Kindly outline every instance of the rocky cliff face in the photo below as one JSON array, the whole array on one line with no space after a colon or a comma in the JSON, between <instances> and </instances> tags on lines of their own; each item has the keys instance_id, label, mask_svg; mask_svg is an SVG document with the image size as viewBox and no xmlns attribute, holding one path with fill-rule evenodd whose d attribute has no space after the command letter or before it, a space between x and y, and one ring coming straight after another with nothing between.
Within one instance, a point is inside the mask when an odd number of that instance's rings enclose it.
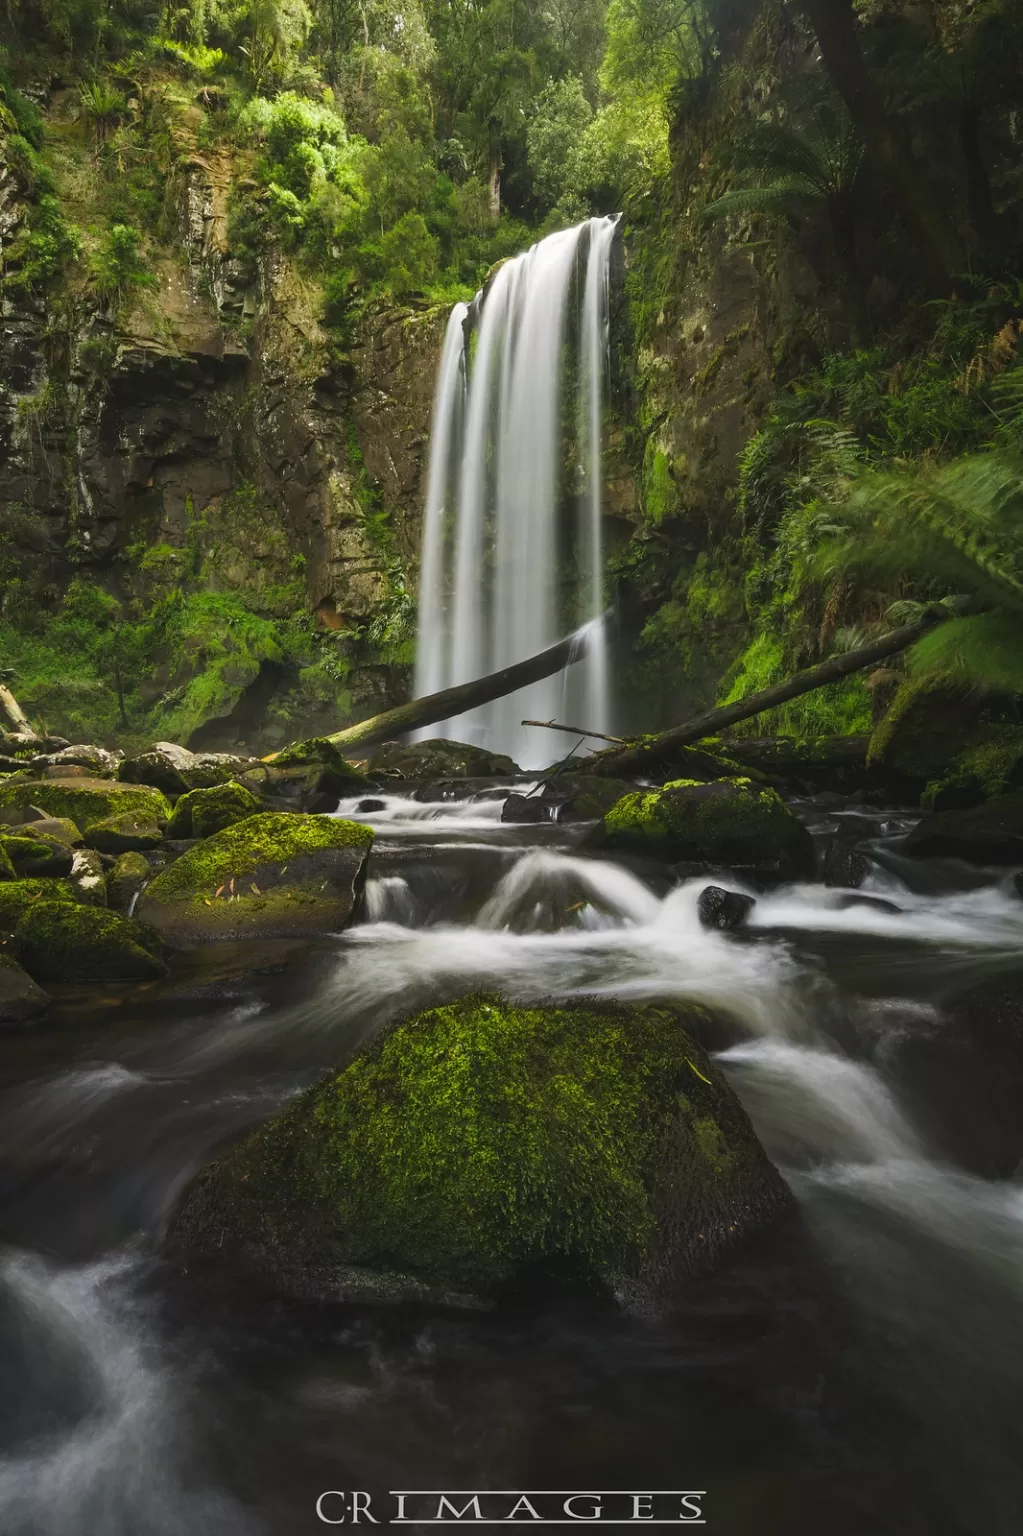
<instances>
[{"instance_id":1,"label":"rocky cliff face","mask_svg":"<svg viewBox=\"0 0 1023 1536\"><path fill-rule=\"evenodd\" d=\"M68 291L46 300L5 297L0 348L0 514L19 559L19 577L52 606L78 575L120 598L155 599L181 581L209 594L234 595L256 614L283 620L298 610L339 646L337 701L318 693L324 720L339 725L398 699L407 691L408 635L400 630L418 550L420 504L434 372L446 315L432 310L365 308L344 351L321 323L322 296L283 255L267 252L254 275L234 259L227 238L226 204L231 167L193 158L180 197L180 237L175 258L159 262L155 284L126 316L115 319ZM204 741L232 741L254 728L242 696L252 685L269 694L275 663L257 655L221 690L210 721L195 724ZM156 671L143 689L151 702L203 670L204 656L198 654ZM0 180L0 238L11 239L25 211L16 179L9 167ZM264 728L256 745L274 745Z\"/></svg>"}]
</instances>

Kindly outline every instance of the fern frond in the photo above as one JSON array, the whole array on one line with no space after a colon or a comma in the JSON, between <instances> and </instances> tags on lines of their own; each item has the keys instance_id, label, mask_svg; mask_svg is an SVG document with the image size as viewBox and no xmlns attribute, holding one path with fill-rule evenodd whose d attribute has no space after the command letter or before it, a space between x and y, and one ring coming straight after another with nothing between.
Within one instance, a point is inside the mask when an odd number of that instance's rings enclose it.
<instances>
[{"instance_id":1,"label":"fern frond","mask_svg":"<svg viewBox=\"0 0 1023 1536\"><path fill-rule=\"evenodd\" d=\"M908 655L913 672L941 672L961 675L965 678L1015 693L1023 691L1023 621L1014 613L994 611L987 613L951 620L926 633Z\"/></svg>"},{"instance_id":2,"label":"fern frond","mask_svg":"<svg viewBox=\"0 0 1023 1536\"><path fill-rule=\"evenodd\" d=\"M815 200L815 192L802 183L794 179L786 181L778 181L770 185L733 188L711 203L704 209L704 217L709 220L734 215L764 214L779 217L787 217L802 204L809 205Z\"/></svg>"},{"instance_id":3,"label":"fern frond","mask_svg":"<svg viewBox=\"0 0 1023 1536\"><path fill-rule=\"evenodd\" d=\"M995 453L965 457L949 465L912 474L868 474L860 476L838 515L846 528L846 535L826 543L820 554L820 568L830 573L853 568L896 574L909 572L946 581L958 589L980 595L990 602L1023 610L1023 464L1013 456Z\"/></svg>"}]
</instances>

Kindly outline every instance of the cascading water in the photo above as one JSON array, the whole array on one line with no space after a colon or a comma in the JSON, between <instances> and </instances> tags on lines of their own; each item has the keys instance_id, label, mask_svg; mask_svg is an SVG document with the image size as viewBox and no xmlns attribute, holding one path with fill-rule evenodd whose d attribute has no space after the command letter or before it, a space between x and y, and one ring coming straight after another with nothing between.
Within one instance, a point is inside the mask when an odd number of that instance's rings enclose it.
<instances>
[{"instance_id":1,"label":"cascading water","mask_svg":"<svg viewBox=\"0 0 1023 1536\"><path fill-rule=\"evenodd\" d=\"M422 551L416 695L463 683L527 658L603 612L602 447L603 382L608 363L608 274L616 220L595 218L546 239L501 267L470 310L458 304L450 317L436 388ZM585 659L562 678L554 676L425 733L472 741L510 755L525 766L541 766L551 758L550 745L520 723L524 717L554 718L564 710L585 713L584 725L606 733L612 726L606 645L601 631ZM565 436L568 384L575 389L574 410L568 414L579 464L579 484L569 480ZM563 514L573 492L578 510L574 522ZM470 313L476 322L471 361L468 335Z\"/></svg>"}]
</instances>

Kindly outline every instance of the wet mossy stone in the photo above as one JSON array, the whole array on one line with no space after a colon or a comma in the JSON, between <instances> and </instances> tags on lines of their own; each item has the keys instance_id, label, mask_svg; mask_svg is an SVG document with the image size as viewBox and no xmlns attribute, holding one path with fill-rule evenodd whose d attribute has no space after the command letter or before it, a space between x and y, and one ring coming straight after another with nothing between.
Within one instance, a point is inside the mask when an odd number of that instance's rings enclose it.
<instances>
[{"instance_id":1,"label":"wet mossy stone","mask_svg":"<svg viewBox=\"0 0 1023 1536\"><path fill-rule=\"evenodd\" d=\"M259 812L262 808L260 802L252 792L236 782L230 781L217 787L192 790L178 799L166 830L166 836L173 838L207 838L224 829Z\"/></svg>"},{"instance_id":2,"label":"wet mossy stone","mask_svg":"<svg viewBox=\"0 0 1023 1536\"><path fill-rule=\"evenodd\" d=\"M984 692L955 677L940 675L912 679L901 686L870 738L867 760L869 768L921 786L944 776L957 756L977 743L989 715L989 704Z\"/></svg>"},{"instance_id":3,"label":"wet mossy stone","mask_svg":"<svg viewBox=\"0 0 1023 1536\"><path fill-rule=\"evenodd\" d=\"M195 788L209 788L228 781L258 764L258 760L227 753L194 752L175 743L157 742L146 752L122 760L118 767L117 778L124 782L149 785L171 795L182 794Z\"/></svg>"},{"instance_id":4,"label":"wet mossy stone","mask_svg":"<svg viewBox=\"0 0 1023 1536\"><path fill-rule=\"evenodd\" d=\"M69 875L73 866L74 853L67 845L54 839L48 839L27 835L27 828L15 828L13 835L0 837L0 842L18 877L34 876L59 878Z\"/></svg>"},{"instance_id":5,"label":"wet mossy stone","mask_svg":"<svg viewBox=\"0 0 1023 1536\"><path fill-rule=\"evenodd\" d=\"M128 912L134 900L153 875L152 867L141 852L126 852L119 857L107 876L106 887L108 905L118 911Z\"/></svg>"},{"instance_id":6,"label":"wet mossy stone","mask_svg":"<svg viewBox=\"0 0 1023 1536\"><path fill-rule=\"evenodd\" d=\"M950 857L984 865L1007 865L1023 863L1023 789L1010 794L994 798L970 809L941 811L926 817L907 835L903 846L906 853L913 857Z\"/></svg>"},{"instance_id":7,"label":"wet mossy stone","mask_svg":"<svg viewBox=\"0 0 1023 1536\"><path fill-rule=\"evenodd\" d=\"M340 930L352 916L362 895L366 860L373 837L372 829L349 820L287 812L263 812L231 826L193 847L153 879L139 903L138 915L174 945L189 947L216 940L273 937L300 937Z\"/></svg>"},{"instance_id":8,"label":"wet mossy stone","mask_svg":"<svg viewBox=\"0 0 1023 1536\"><path fill-rule=\"evenodd\" d=\"M0 839L0 882L9 881L14 881L17 877L17 873L10 857L3 845L3 839Z\"/></svg>"},{"instance_id":9,"label":"wet mossy stone","mask_svg":"<svg viewBox=\"0 0 1023 1536\"><path fill-rule=\"evenodd\" d=\"M65 902L71 904L85 904L83 896L72 881L44 878L32 878L0 883L0 930L13 931L26 911L42 902Z\"/></svg>"},{"instance_id":10,"label":"wet mossy stone","mask_svg":"<svg viewBox=\"0 0 1023 1536\"><path fill-rule=\"evenodd\" d=\"M551 1271L624 1300L671 1296L688 1277L708 1272L732 1249L784 1210L790 1199L733 1091L676 1015L651 1007L511 1006L497 999L469 998L429 1010L390 1027L340 1072L315 1086L202 1173L186 1191L170 1228L171 1249L259 1273L287 1292L326 1299L357 1295L495 1297L513 1289L524 1276Z\"/></svg>"},{"instance_id":11,"label":"wet mossy stone","mask_svg":"<svg viewBox=\"0 0 1023 1536\"><path fill-rule=\"evenodd\" d=\"M17 835L62 843L71 848L80 847L83 842L82 833L74 821L65 817L47 817L21 824L17 829Z\"/></svg>"},{"instance_id":12,"label":"wet mossy stone","mask_svg":"<svg viewBox=\"0 0 1023 1536\"><path fill-rule=\"evenodd\" d=\"M688 861L732 868L748 868L789 878L813 874L814 856L812 838L774 789L759 785L744 776L703 783L686 780L671 781L659 789L635 790L622 797L603 818L604 846L614 850L648 854L672 861Z\"/></svg>"},{"instance_id":13,"label":"wet mossy stone","mask_svg":"<svg viewBox=\"0 0 1023 1536\"><path fill-rule=\"evenodd\" d=\"M49 1001L45 993L12 956L4 950L0 950L0 1025L20 1024L30 1021L45 1012Z\"/></svg>"},{"instance_id":14,"label":"wet mossy stone","mask_svg":"<svg viewBox=\"0 0 1023 1536\"><path fill-rule=\"evenodd\" d=\"M79 777L63 779L42 779L0 784L0 810L27 816L31 806L38 807L50 816L69 818L85 833L94 824L120 814L140 815L159 825L165 824L171 813L169 802L161 792L151 787L124 783L117 780Z\"/></svg>"},{"instance_id":15,"label":"wet mossy stone","mask_svg":"<svg viewBox=\"0 0 1023 1536\"><path fill-rule=\"evenodd\" d=\"M86 844L99 852L114 855L130 851L144 851L158 848L162 841L161 829L149 813L125 811L108 817L89 826L85 836Z\"/></svg>"},{"instance_id":16,"label":"wet mossy stone","mask_svg":"<svg viewBox=\"0 0 1023 1536\"><path fill-rule=\"evenodd\" d=\"M782 786L791 792L814 793L825 790L849 793L864 787L868 781L867 756L871 738L865 735L835 736L819 737L790 737L740 738L728 743L725 749L736 765L731 772L746 773L757 771L773 784Z\"/></svg>"},{"instance_id":17,"label":"wet mossy stone","mask_svg":"<svg viewBox=\"0 0 1023 1536\"><path fill-rule=\"evenodd\" d=\"M43 900L26 911L14 931L14 942L19 960L36 981L73 982L109 980L140 981L165 977L168 969L160 957L160 940L140 923L93 906Z\"/></svg>"}]
</instances>

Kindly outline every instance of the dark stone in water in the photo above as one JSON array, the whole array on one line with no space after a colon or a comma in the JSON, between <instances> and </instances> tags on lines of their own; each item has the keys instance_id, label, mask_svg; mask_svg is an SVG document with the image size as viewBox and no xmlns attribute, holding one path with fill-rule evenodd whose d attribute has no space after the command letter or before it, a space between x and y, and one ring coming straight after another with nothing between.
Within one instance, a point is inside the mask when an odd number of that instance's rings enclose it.
<instances>
[{"instance_id":1,"label":"dark stone in water","mask_svg":"<svg viewBox=\"0 0 1023 1536\"><path fill-rule=\"evenodd\" d=\"M380 799L368 798L359 802L356 808L357 813L367 814L382 811L386 809L386 803Z\"/></svg>"},{"instance_id":2,"label":"dark stone in water","mask_svg":"<svg viewBox=\"0 0 1023 1536\"><path fill-rule=\"evenodd\" d=\"M741 926L756 903L753 897L711 885L701 891L697 905L698 915L703 926L720 930L733 930Z\"/></svg>"},{"instance_id":3,"label":"dark stone in water","mask_svg":"<svg viewBox=\"0 0 1023 1536\"><path fill-rule=\"evenodd\" d=\"M868 859L853 846L838 837L827 840L820 854L820 873L826 885L856 888L861 884L869 869Z\"/></svg>"},{"instance_id":4,"label":"dark stone in water","mask_svg":"<svg viewBox=\"0 0 1023 1536\"><path fill-rule=\"evenodd\" d=\"M550 819L549 808L539 796L531 796L512 794L505 800L501 818L503 824L538 824Z\"/></svg>"}]
</instances>

